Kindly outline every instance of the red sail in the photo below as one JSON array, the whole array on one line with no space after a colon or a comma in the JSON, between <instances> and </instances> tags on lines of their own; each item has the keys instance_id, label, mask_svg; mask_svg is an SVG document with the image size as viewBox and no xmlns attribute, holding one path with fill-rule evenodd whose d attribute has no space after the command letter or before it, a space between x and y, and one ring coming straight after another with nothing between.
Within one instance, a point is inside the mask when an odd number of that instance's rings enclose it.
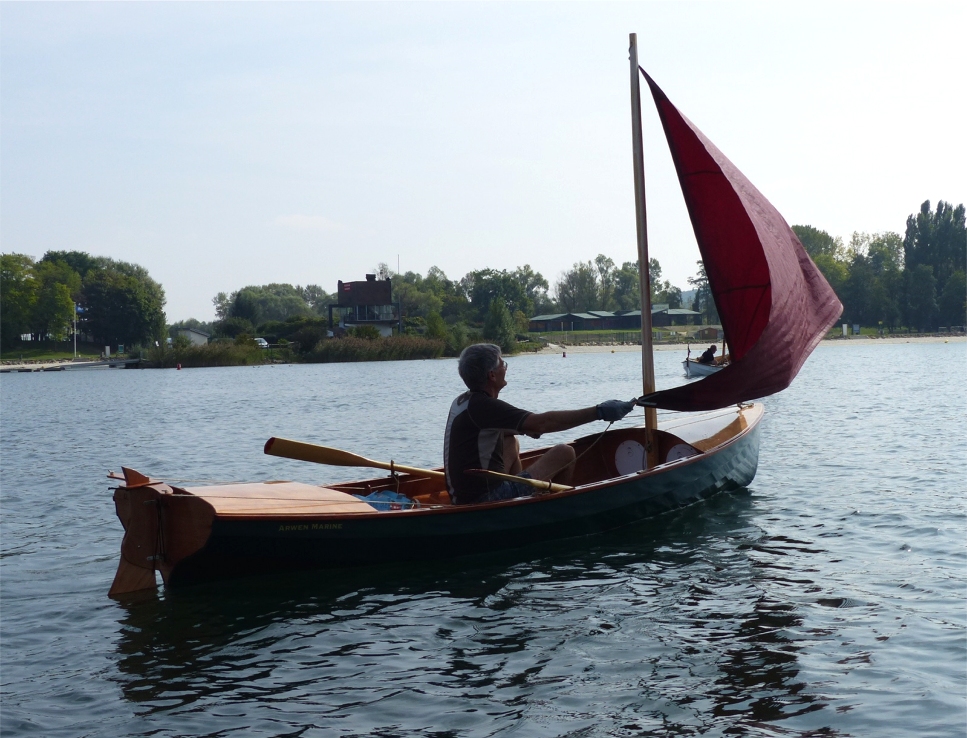
<instances>
[{"instance_id":1,"label":"red sail","mask_svg":"<svg viewBox=\"0 0 967 738\"><path fill-rule=\"evenodd\" d=\"M808 356L842 313L841 303L782 216L732 163L675 107L645 71L641 70L651 89L671 151L708 278L729 347L732 362L721 371L699 381L648 395L646 403L665 409L685 411L710 410L772 394L789 386Z\"/></svg>"}]
</instances>

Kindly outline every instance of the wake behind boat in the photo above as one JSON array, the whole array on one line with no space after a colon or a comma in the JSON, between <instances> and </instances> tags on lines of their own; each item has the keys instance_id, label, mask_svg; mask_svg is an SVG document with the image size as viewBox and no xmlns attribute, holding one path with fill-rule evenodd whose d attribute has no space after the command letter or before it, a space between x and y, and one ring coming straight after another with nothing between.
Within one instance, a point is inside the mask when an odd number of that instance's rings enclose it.
<instances>
[{"instance_id":1,"label":"wake behind boat","mask_svg":"<svg viewBox=\"0 0 967 738\"><path fill-rule=\"evenodd\" d=\"M156 571L168 586L259 572L365 564L380 561L416 560L513 548L536 542L600 533L750 484L757 470L762 405L747 402L785 389L843 308L781 215L702 133L682 115L638 65L635 34L631 35L630 63L637 228L642 302L642 394L637 403L646 409L644 427L614 429L571 442L577 456L572 487L550 486L539 495L495 502L453 505L439 470L414 469L284 439L269 439L265 453L308 461L389 469L391 475L319 487L293 482L269 482L202 487L176 487L126 468L113 498L125 532L111 596L156 587ZM731 363L703 380L656 392L652 362L647 237L641 134L639 70L651 89L673 158L729 348ZM657 409L689 413L657 420ZM521 453L524 466L544 451Z\"/></svg>"}]
</instances>

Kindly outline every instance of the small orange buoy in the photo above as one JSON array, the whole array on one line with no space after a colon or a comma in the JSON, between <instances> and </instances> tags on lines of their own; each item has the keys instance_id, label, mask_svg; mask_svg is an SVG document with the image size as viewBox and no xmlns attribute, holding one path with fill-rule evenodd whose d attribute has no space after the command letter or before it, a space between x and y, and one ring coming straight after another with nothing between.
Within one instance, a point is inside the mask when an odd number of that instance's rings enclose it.
<instances>
[{"instance_id":1,"label":"small orange buoy","mask_svg":"<svg viewBox=\"0 0 967 738\"><path fill-rule=\"evenodd\" d=\"M181 370L181 368L182 368L180 363L178 363L176 367L178 369L176 370Z\"/></svg>"}]
</instances>

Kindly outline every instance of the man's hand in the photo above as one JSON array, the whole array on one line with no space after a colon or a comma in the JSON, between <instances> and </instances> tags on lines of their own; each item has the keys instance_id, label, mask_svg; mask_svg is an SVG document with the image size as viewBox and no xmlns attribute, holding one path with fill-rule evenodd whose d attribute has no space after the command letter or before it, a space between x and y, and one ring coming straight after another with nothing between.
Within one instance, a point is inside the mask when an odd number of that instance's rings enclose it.
<instances>
[{"instance_id":1,"label":"man's hand","mask_svg":"<svg viewBox=\"0 0 967 738\"><path fill-rule=\"evenodd\" d=\"M636 405L635 401L608 400L597 405L596 407L598 419L610 422L614 422L623 419Z\"/></svg>"}]
</instances>

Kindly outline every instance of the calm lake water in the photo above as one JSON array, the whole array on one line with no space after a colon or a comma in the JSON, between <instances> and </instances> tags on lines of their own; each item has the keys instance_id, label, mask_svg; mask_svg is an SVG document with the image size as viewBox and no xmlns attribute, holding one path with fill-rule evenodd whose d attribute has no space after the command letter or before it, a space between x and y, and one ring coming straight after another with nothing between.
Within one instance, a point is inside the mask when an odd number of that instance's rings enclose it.
<instances>
[{"instance_id":1,"label":"calm lake water","mask_svg":"<svg viewBox=\"0 0 967 738\"><path fill-rule=\"evenodd\" d=\"M366 470L321 467L262 455L262 444L274 434L419 466L439 466L446 409L461 388L454 361L151 371L102 370L1 376L0 570L1 733L13 736L727 736L964 736L967 732L967 440L967 344L869 344L820 346L789 390L767 400L758 475L750 488L610 534L489 557L453 560L442 550L437 562L245 580L143 595L121 604L108 598L122 536L105 473L123 464L160 478L213 481L291 479L313 483L367 477ZM504 398L534 410L570 408L640 394L640 364L633 352L512 358ZM682 383L679 352L659 352L655 361L659 387Z\"/></svg>"}]
</instances>

